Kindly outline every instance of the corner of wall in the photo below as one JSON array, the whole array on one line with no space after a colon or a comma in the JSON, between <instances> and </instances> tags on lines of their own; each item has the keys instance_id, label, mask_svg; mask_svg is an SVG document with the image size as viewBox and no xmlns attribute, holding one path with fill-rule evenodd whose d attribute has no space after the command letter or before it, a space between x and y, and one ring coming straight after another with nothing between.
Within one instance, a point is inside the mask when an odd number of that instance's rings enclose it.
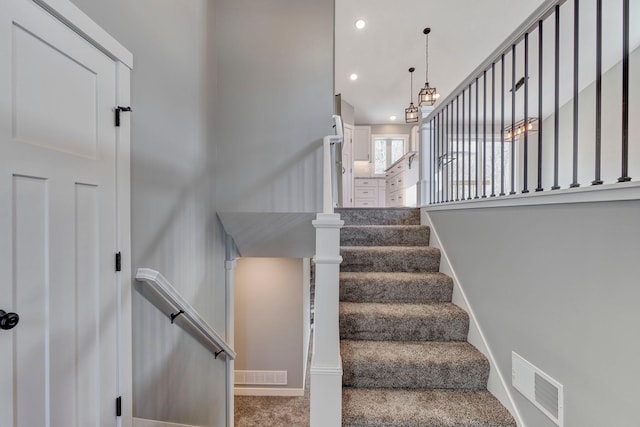
<instances>
[{"instance_id":1,"label":"corner of wall","mask_svg":"<svg viewBox=\"0 0 640 427\"><path fill-rule=\"evenodd\" d=\"M518 427L526 427L521 415L518 410L505 378L503 376L497 368L497 363L471 306L466 296L463 286L459 281L440 239L437 232L434 227L428 212L424 207L421 211L421 224L426 225L430 227L430 246L440 249L441 255L440 272L449 275L453 280L454 285L452 302L467 312L470 320L468 342L477 348L488 359L490 366L490 374L488 379L487 388L509 411L516 421Z\"/></svg>"}]
</instances>

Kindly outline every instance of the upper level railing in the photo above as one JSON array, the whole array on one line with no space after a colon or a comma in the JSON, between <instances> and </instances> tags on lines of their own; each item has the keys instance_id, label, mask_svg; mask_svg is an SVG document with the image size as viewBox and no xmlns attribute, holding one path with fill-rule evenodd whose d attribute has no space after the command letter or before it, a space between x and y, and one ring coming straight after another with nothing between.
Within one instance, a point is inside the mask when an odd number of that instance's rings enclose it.
<instances>
[{"instance_id":1,"label":"upper level railing","mask_svg":"<svg viewBox=\"0 0 640 427\"><path fill-rule=\"evenodd\" d=\"M430 158L427 196L430 204L444 203L584 186L627 182L640 172L640 123L629 121L630 114L637 117L640 107L640 4L625 0L598 0L587 2L576 0L550 0L541 5L506 41L423 120L423 136L429 140L426 158Z\"/></svg>"}]
</instances>

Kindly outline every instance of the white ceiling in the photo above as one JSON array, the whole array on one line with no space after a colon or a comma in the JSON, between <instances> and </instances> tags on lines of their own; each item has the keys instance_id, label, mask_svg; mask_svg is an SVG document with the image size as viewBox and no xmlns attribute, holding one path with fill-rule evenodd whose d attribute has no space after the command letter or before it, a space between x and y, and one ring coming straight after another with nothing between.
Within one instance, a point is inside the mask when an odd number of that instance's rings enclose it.
<instances>
[{"instance_id":1,"label":"white ceiling","mask_svg":"<svg viewBox=\"0 0 640 427\"><path fill-rule=\"evenodd\" d=\"M418 91L425 84L425 37L422 30L427 26L432 29L429 39L429 82L431 86L436 86L443 99L506 39L544 0L335 0L336 15L335 22L335 77L336 93L341 93L344 100L355 107L355 124L374 124L393 123L388 117L396 114L398 123L404 123L404 110L410 102L410 84L409 67L415 66L413 96L415 104ZM366 19L367 25L364 30L357 30L353 24L360 18ZM358 81L349 81L350 73L358 73Z\"/></svg>"}]
</instances>

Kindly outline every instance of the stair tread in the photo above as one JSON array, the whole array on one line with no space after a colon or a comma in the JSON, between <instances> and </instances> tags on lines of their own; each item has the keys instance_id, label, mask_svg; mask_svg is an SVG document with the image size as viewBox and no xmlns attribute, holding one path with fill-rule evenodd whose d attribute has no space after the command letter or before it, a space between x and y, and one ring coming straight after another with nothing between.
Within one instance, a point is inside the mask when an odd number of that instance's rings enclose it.
<instances>
[{"instance_id":1,"label":"stair tread","mask_svg":"<svg viewBox=\"0 0 640 427\"><path fill-rule=\"evenodd\" d=\"M464 310L452 303L448 302L424 303L371 303L349 302L340 302L340 315L356 315L370 317L375 317L398 318L404 319L411 318L442 318L447 321L461 317L468 319L468 314Z\"/></svg>"},{"instance_id":2,"label":"stair tread","mask_svg":"<svg viewBox=\"0 0 640 427\"><path fill-rule=\"evenodd\" d=\"M427 246L341 246L340 251L343 260L340 271L398 271L402 272L435 271L439 271L440 257L440 250L436 248Z\"/></svg>"},{"instance_id":3,"label":"stair tread","mask_svg":"<svg viewBox=\"0 0 640 427\"><path fill-rule=\"evenodd\" d=\"M420 224L420 209L416 208L339 208L334 211L340 215L347 225L356 224L373 224L388 225L397 224Z\"/></svg>"},{"instance_id":4,"label":"stair tread","mask_svg":"<svg viewBox=\"0 0 640 427\"><path fill-rule=\"evenodd\" d=\"M485 356L468 342L408 341L387 341L341 340L341 352L343 363L343 385L348 386L371 388L419 388L423 389L436 388L485 390L489 372L489 364Z\"/></svg>"},{"instance_id":5,"label":"stair tread","mask_svg":"<svg viewBox=\"0 0 640 427\"><path fill-rule=\"evenodd\" d=\"M339 310L340 324L340 334L342 339L409 341L466 341L469 325L469 318L466 312L454 304L445 302L427 303L371 303L341 302Z\"/></svg>"},{"instance_id":6,"label":"stair tread","mask_svg":"<svg viewBox=\"0 0 640 427\"><path fill-rule=\"evenodd\" d=\"M486 357L473 346L467 342L451 342L429 341L420 342L410 341L383 341L361 340L341 340L343 359L374 363L381 361L396 363L433 363L438 364L447 363L474 362L487 363Z\"/></svg>"},{"instance_id":7,"label":"stair tread","mask_svg":"<svg viewBox=\"0 0 640 427\"><path fill-rule=\"evenodd\" d=\"M425 283L429 281L442 281L453 282L449 275L439 272L340 272L340 280L355 280L369 283L380 280L391 286L406 283L418 284Z\"/></svg>"},{"instance_id":8,"label":"stair tread","mask_svg":"<svg viewBox=\"0 0 640 427\"><path fill-rule=\"evenodd\" d=\"M364 229L368 228L377 229L404 230L402 229L415 230L420 230L429 229L430 227L426 225L414 224L396 224L392 225L372 224L352 224L350 225L345 225L341 228L343 229L347 228L352 229Z\"/></svg>"},{"instance_id":9,"label":"stair tread","mask_svg":"<svg viewBox=\"0 0 640 427\"><path fill-rule=\"evenodd\" d=\"M454 281L448 276L439 272L418 272L414 273L404 272L340 272L340 300L354 302L406 302L410 303L433 302L451 302Z\"/></svg>"},{"instance_id":10,"label":"stair tread","mask_svg":"<svg viewBox=\"0 0 640 427\"><path fill-rule=\"evenodd\" d=\"M376 427L380 426L409 427L516 427L514 419L495 397L486 391L428 390L380 389L343 388L343 427Z\"/></svg>"},{"instance_id":11,"label":"stair tread","mask_svg":"<svg viewBox=\"0 0 640 427\"><path fill-rule=\"evenodd\" d=\"M440 250L438 248L427 246L403 246L399 245L377 246L359 246L341 245L341 250L357 251L368 252L391 252L395 251L400 252L427 252L440 253Z\"/></svg>"}]
</instances>

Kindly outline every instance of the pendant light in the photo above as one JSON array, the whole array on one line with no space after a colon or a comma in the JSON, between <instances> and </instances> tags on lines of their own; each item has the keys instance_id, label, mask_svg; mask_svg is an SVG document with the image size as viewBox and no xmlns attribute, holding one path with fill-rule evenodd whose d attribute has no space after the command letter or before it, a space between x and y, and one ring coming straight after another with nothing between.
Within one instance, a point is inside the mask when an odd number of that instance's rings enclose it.
<instances>
[{"instance_id":1,"label":"pendant light","mask_svg":"<svg viewBox=\"0 0 640 427\"><path fill-rule=\"evenodd\" d=\"M437 92L435 87L431 88L429 84L428 73L428 36L431 30L430 28L425 28L423 31L426 37L426 54L425 81L425 85L420 91L418 96L419 100L419 106L433 106L439 97L440 96Z\"/></svg>"},{"instance_id":2,"label":"pendant light","mask_svg":"<svg viewBox=\"0 0 640 427\"><path fill-rule=\"evenodd\" d=\"M413 102L413 73L416 69L412 66L409 70L411 78L411 83L410 91L411 101L409 107L405 109L405 123L414 123L418 122L418 107L415 106Z\"/></svg>"}]
</instances>

